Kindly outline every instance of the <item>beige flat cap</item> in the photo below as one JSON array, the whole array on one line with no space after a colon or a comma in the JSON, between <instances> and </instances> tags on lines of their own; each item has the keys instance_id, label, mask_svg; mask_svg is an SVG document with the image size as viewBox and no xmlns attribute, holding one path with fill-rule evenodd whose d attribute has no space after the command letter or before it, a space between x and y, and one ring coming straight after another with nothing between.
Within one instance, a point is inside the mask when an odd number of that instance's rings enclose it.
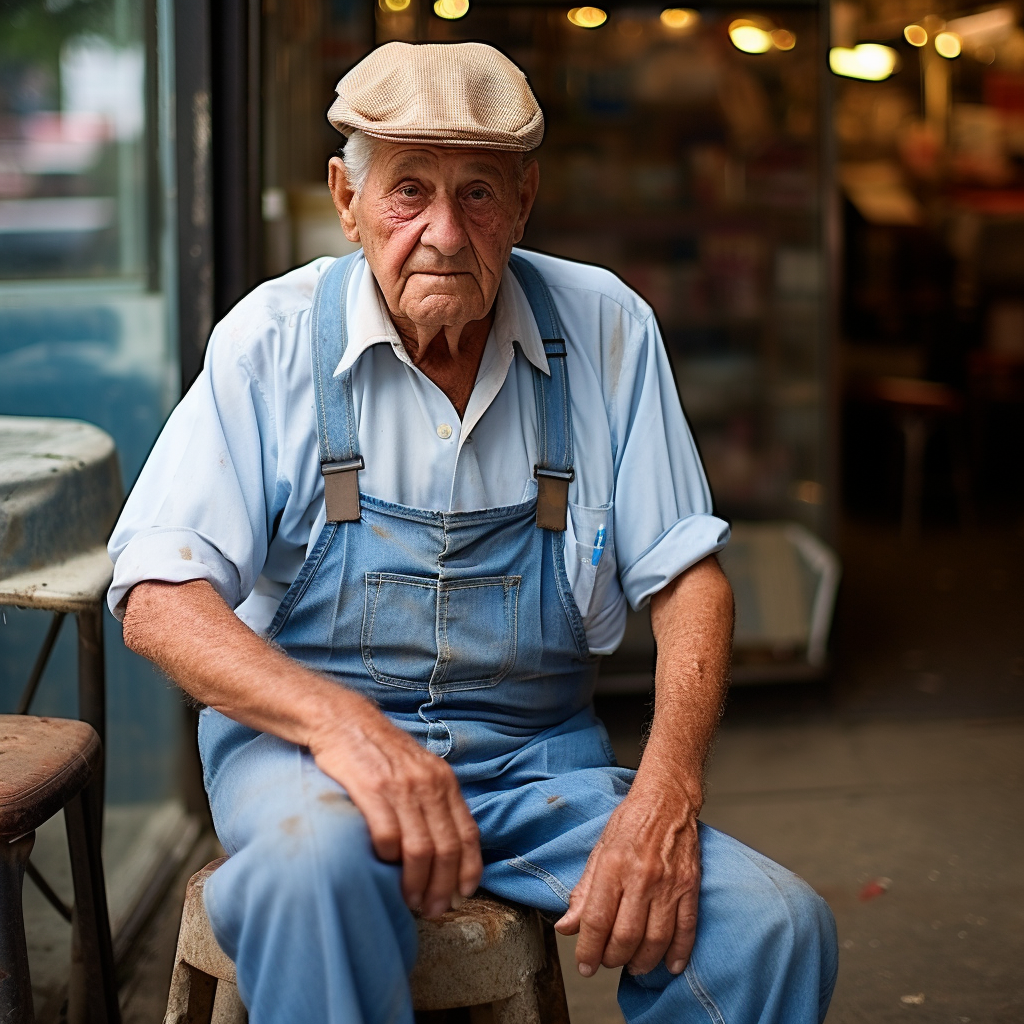
<instances>
[{"instance_id":1,"label":"beige flat cap","mask_svg":"<svg viewBox=\"0 0 1024 1024\"><path fill-rule=\"evenodd\" d=\"M421 44L390 42L374 50L343 77L336 87L338 97L328 112L329 122L347 137L357 130L386 141L489 148L526 152L540 145L544 131L544 116L521 69L498 50L483 43Z\"/></svg>"}]
</instances>

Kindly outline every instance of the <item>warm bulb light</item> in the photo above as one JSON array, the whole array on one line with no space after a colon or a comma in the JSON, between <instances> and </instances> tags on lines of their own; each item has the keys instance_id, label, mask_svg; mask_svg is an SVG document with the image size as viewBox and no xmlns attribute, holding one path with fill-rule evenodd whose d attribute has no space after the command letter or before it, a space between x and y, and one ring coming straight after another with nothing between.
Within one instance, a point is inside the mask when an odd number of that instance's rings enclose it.
<instances>
[{"instance_id":1,"label":"warm bulb light","mask_svg":"<svg viewBox=\"0 0 1024 1024\"><path fill-rule=\"evenodd\" d=\"M456 20L465 16L469 10L469 0L436 0L433 6L434 13L439 17L448 20Z\"/></svg>"},{"instance_id":2,"label":"warm bulb light","mask_svg":"<svg viewBox=\"0 0 1024 1024\"><path fill-rule=\"evenodd\" d=\"M937 34L934 41L936 51L943 57L949 59L954 59L960 55L962 48L961 38L955 32L944 31Z\"/></svg>"},{"instance_id":3,"label":"warm bulb light","mask_svg":"<svg viewBox=\"0 0 1024 1024\"><path fill-rule=\"evenodd\" d=\"M880 44L864 43L851 48L837 47L831 48L829 58L831 70L836 74L841 76L871 81L880 81L889 77L896 68L897 60L896 50Z\"/></svg>"},{"instance_id":4,"label":"warm bulb light","mask_svg":"<svg viewBox=\"0 0 1024 1024\"><path fill-rule=\"evenodd\" d=\"M917 47L921 47L925 46L928 40L928 34L923 26L916 24L912 24L905 27L904 32L904 36L907 42L913 46Z\"/></svg>"},{"instance_id":5,"label":"warm bulb light","mask_svg":"<svg viewBox=\"0 0 1024 1024\"><path fill-rule=\"evenodd\" d=\"M575 26L587 29L597 28L604 24L608 17L605 11L596 7L586 6L571 9L567 15L568 20Z\"/></svg>"},{"instance_id":6,"label":"warm bulb light","mask_svg":"<svg viewBox=\"0 0 1024 1024\"><path fill-rule=\"evenodd\" d=\"M397 13L406 10L410 6L411 0L379 0L380 8L387 12Z\"/></svg>"},{"instance_id":7,"label":"warm bulb light","mask_svg":"<svg viewBox=\"0 0 1024 1024\"><path fill-rule=\"evenodd\" d=\"M787 29L775 29L770 34L771 40L775 47L781 51L790 51L795 47L796 41L796 35Z\"/></svg>"},{"instance_id":8,"label":"warm bulb light","mask_svg":"<svg viewBox=\"0 0 1024 1024\"><path fill-rule=\"evenodd\" d=\"M684 30L695 26L700 20L700 16L697 11L689 9L669 8L662 11L660 15L660 19L663 25L672 30Z\"/></svg>"},{"instance_id":9,"label":"warm bulb light","mask_svg":"<svg viewBox=\"0 0 1024 1024\"><path fill-rule=\"evenodd\" d=\"M772 38L768 31L748 19L738 19L729 24L728 33L731 41L736 48L744 53L759 54L764 53L771 49L773 45Z\"/></svg>"}]
</instances>

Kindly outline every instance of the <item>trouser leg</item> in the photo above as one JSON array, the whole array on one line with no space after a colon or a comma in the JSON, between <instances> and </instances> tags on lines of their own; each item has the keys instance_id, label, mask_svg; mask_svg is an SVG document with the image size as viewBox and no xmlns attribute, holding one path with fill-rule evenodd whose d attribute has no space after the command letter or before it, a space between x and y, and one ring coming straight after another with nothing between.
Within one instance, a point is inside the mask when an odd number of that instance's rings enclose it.
<instances>
[{"instance_id":1,"label":"trouser leg","mask_svg":"<svg viewBox=\"0 0 1024 1024\"><path fill-rule=\"evenodd\" d=\"M645 976L633 977L623 971L618 1002L629 1024L815 1024L823 1019L835 983L837 960L834 920L825 902L795 875L733 839L701 824L702 881L699 900L697 937L690 963L683 975L673 977L663 964ZM471 806L479 824L487 863L482 884L494 893L560 915L610 814L626 794L632 774L620 768L591 769L565 774L473 800Z\"/></svg>"},{"instance_id":2,"label":"trouser leg","mask_svg":"<svg viewBox=\"0 0 1024 1024\"><path fill-rule=\"evenodd\" d=\"M619 1003L629 1024L655 1024L679 1020L712 1021L718 1024L813 1024L824 1020L836 979L838 962L834 919L825 901L795 875L723 833L703 825L699 828L702 869L697 935L691 961L681 978L674 978L662 964L649 974L635 977L623 972L619 988ZM692 1014L695 1000L704 1012Z\"/></svg>"},{"instance_id":3,"label":"trouser leg","mask_svg":"<svg viewBox=\"0 0 1024 1024\"><path fill-rule=\"evenodd\" d=\"M224 753L224 743L207 762L207 782L217 832L231 858L206 883L205 903L217 940L236 964L240 994L254 1024L412 1024L408 979L416 954L416 925L401 897L399 869L375 858L364 819L338 785L319 772L308 753L272 737L249 733L252 738Z\"/></svg>"}]
</instances>

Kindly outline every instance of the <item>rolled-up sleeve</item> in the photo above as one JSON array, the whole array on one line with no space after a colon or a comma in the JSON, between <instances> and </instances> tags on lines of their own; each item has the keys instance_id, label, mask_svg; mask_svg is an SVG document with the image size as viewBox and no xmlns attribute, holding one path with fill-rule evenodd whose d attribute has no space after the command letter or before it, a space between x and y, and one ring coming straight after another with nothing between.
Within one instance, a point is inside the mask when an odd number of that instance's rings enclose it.
<instances>
[{"instance_id":1,"label":"rolled-up sleeve","mask_svg":"<svg viewBox=\"0 0 1024 1024\"><path fill-rule=\"evenodd\" d=\"M617 561L622 589L632 608L637 609L688 567L723 548L729 537L729 524L714 515L711 494L689 426L685 420L672 372L655 318L652 314L634 324L627 347L633 350L624 361L619 388L610 410L616 450L614 513Z\"/></svg>"},{"instance_id":2,"label":"rolled-up sleeve","mask_svg":"<svg viewBox=\"0 0 1024 1024\"><path fill-rule=\"evenodd\" d=\"M203 372L166 423L127 501L107 547L114 566L113 582L108 592L108 605L115 616L122 619L128 591L144 580L175 582L207 579L233 609L250 593L267 557L268 513L275 484L276 443L273 416L263 383L257 379L246 350L253 337L241 337L228 319L213 333ZM274 331L272 321L259 330Z\"/></svg>"}]
</instances>

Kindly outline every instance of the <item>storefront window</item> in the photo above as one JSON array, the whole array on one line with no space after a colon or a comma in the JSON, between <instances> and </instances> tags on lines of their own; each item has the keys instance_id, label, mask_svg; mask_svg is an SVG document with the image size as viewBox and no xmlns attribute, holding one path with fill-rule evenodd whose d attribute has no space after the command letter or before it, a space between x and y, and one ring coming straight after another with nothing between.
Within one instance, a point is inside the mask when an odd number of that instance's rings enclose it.
<instances>
[{"instance_id":1,"label":"storefront window","mask_svg":"<svg viewBox=\"0 0 1024 1024\"><path fill-rule=\"evenodd\" d=\"M0 275L8 279L129 276L146 274L148 230L145 196L146 62L139 22L145 6L108 2L8 3L0 14L0 199Z\"/></svg>"},{"instance_id":2,"label":"storefront window","mask_svg":"<svg viewBox=\"0 0 1024 1024\"><path fill-rule=\"evenodd\" d=\"M9 0L0 6L0 415L79 418L110 432L117 445L124 488L129 488L175 399L179 375L174 330L172 177L169 68L171 3L160 0ZM177 695L150 666L124 649L118 624L106 614L107 742L107 876L115 931L120 926L169 845L182 836L177 764L181 711ZM12 711L51 621L45 612L4 608L0 630L0 710ZM26 898L37 1005L65 973L69 931L31 885ZM77 716L75 625L68 619L30 710L35 714ZM67 893L66 846L59 817L41 829L33 859L59 891Z\"/></svg>"}]
</instances>

